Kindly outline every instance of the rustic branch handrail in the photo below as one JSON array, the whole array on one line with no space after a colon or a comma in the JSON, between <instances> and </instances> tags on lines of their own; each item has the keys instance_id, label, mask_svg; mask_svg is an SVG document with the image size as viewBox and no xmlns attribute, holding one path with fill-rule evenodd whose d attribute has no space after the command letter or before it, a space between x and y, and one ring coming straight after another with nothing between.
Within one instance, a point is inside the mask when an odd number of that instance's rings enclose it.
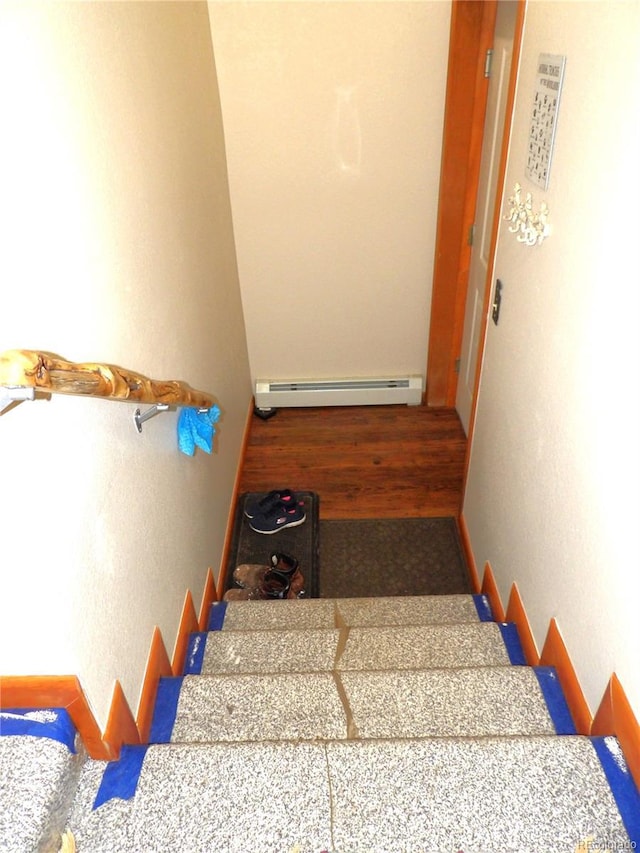
<instances>
[{"instance_id":1,"label":"rustic branch handrail","mask_svg":"<svg viewBox=\"0 0 640 853\"><path fill-rule=\"evenodd\" d=\"M69 362L52 353L28 350L11 350L0 354L0 388L15 390L29 388L46 392L95 397L118 400L154 404L165 404L207 409L214 405L213 396L192 388L184 382L174 380L166 381L152 380L140 374L112 365L106 364Z\"/></svg>"}]
</instances>

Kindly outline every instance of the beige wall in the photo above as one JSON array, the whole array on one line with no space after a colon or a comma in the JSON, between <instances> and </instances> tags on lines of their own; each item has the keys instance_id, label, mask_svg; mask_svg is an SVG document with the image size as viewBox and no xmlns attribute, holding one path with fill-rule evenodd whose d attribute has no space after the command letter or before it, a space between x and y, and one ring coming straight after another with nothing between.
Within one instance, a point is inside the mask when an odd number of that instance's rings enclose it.
<instances>
[{"instance_id":1,"label":"beige wall","mask_svg":"<svg viewBox=\"0 0 640 853\"><path fill-rule=\"evenodd\" d=\"M450 2L222 2L210 0L210 12L223 111L238 262L253 378L339 377L405 373L425 374L450 16Z\"/></svg>"},{"instance_id":2,"label":"beige wall","mask_svg":"<svg viewBox=\"0 0 640 853\"><path fill-rule=\"evenodd\" d=\"M501 225L496 274L505 286L499 326L490 323L464 512L479 567L490 560L506 602L512 580L518 582L537 640L541 645L550 619L556 617L592 709L597 708L610 674L616 670L640 718L640 644L638 546L637 539L640 469L638 445L639 410L637 376L640 360L637 327L640 314L638 276L640 109L640 2L531 2L528 9L507 181L508 196L517 181L533 194L534 208L547 201L553 233L540 247L525 248ZM566 69L549 190L545 192L526 181L524 167L537 57L542 52L567 55Z\"/></svg>"},{"instance_id":3,"label":"beige wall","mask_svg":"<svg viewBox=\"0 0 640 853\"><path fill-rule=\"evenodd\" d=\"M112 362L156 378L175 378L216 394L223 412L214 454L187 457L177 452L175 411L150 420L138 436L133 423L134 404L65 397L22 404L0 417L0 469L2 473L2 590L0 596L0 672L4 674L79 674L100 724L104 726L114 678L119 678L135 711L154 624L160 626L171 655L185 592L190 588L199 607L208 565L218 570L251 387L233 240L217 87L206 3L21 3L0 5L0 87L4 108L0 141L2 248L0 255L0 349L35 348L54 351L71 360Z\"/></svg>"}]
</instances>

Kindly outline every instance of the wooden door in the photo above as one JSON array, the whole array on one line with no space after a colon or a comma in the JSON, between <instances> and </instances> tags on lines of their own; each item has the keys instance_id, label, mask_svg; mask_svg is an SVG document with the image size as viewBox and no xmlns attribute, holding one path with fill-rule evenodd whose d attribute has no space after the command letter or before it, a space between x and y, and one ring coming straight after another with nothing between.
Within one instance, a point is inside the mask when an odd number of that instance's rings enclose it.
<instances>
[{"instance_id":1,"label":"wooden door","mask_svg":"<svg viewBox=\"0 0 640 853\"><path fill-rule=\"evenodd\" d=\"M425 403L432 407L454 407L456 401L471 254L470 232L475 216L484 131L484 121L490 78L485 77L486 54L492 45L498 4L493 0L453 0L443 146L428 352ZM527 0L515 0L517 5L512 64L508 87L503 141L508 135L515 92L517 66ZM502 186L506 162L506 148L503 143L497 179ZM497 234L497 222L494 216L490 239L494 244ZM489 293L485 289L485 317L488 309ZM485 335L479 326L480 348Z\"/></svg>"},{"instance_id":2,"label":"wooden door","mask_svg":"<svg viewBox=\"0 0 640 853\"><path fill-rule=\"evenodd\" d=\"M454 0L452 8L441 170L427 365L426 404L433 407L454 407L457 381L456 364L460 349L470 254L468 236L474 217L488 81L484 75L486 55L491 46L497 7L495 0Z\"/></svg>"},{"instance_id":3,"label":"wooden door","mask_svg":"<svg viewBox=\"0 0 640 853\"><path fill-rule=\"evenodd\" d=\"M456 408L465 431L468 435L475 392L476 375L481 337L486 321L485 292L488 274L492 272L495 248L492 243L492 229L497 200L500 209L504 188L498 184L514 40L517 12L517 0L499 0L494 35L478 187L463 332L460 356L456 400Z\"/></svg>"}]
</instances>

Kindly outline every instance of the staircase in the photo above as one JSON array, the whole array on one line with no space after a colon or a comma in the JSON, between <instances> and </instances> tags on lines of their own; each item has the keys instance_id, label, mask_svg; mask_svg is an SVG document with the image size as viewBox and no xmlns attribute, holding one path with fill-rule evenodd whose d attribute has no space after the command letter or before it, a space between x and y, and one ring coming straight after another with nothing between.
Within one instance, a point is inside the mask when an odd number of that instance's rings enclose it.
<instances>
[{"instance_id":1,"label":"staircase","mask_svg":"<svg viewBox=\"0 0 640 853\"><path fill-rule=\"evenodd\" d=\"M640 799L615 739L577 736L555 672L549 667L526 667L515 625L495 623L483 595L362 599L224 602L212 606L209 631L192 635L183 677L160 680L150 746L124 748L119 762L85 761L67 822L81 853L180 851L210 853L322 853L480 853L631 850L640 839ZM0 850L15 853L58 848L21 844L16 832Z\"/></svg>"},{"instance_id":2,"label":"staircase","mask_svg":"<svg viewBox=\"0 0 640 853\"><path fill-rule=\"evenodd\" d=\"M37 851L58 851L83 762L83 754L76 744L76 734L71 720L65 709L42 709L31 711L20 710L0 712L0 849L4 853L33 853Z\"/></svg>"}]
</instances>

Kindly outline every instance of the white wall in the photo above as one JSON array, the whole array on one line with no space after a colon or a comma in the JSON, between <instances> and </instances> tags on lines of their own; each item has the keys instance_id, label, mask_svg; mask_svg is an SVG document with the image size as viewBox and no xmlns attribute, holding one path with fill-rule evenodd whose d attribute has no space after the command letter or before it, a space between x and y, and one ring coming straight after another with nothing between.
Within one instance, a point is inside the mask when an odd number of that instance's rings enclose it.
<instances>
[{"instance_id":1,"label":"white wall","mask_svg":"<svg viewBox=\"0 0 640 853\"><path fill-rule=\"evenodd\" d=\"M425 374L449 35L450 3L442 0L363 2L223 2L212 0L209 5L223 111L238 262L253 378L289 378L410 373Z\"/></svg>"},{"instance_id":2,"label":"white wall","mask_svg":"<svg viewBox=\"0 0 640 853\"><path fill-rule=\"evenodd\" d=\"M611 673L615 670L640 718L640 621L637 614L640 589L637 536L640 471L638 444L639 286L638 278L640 109L640 2L536 2L528 7L507 181L507 196L517 181L533 194L534 208L547 201L553 233L541 246L525 248L501 225L496 274L505 285L499 326L490 323L464 512L478 566L491 561L505 603L513 580L517 582L540 647L550 619L556 617L593 712L597 708ZM544 52L567 55L566 68L549 189L545 192L527 181L524 173L528 128L538 54Z\"/></svg>"},{"instance_id":3,"label":"white wall","mask_svg":"<svg viewBox=\"0 0 640 853\"><path fill-rule=\"evenodd\" d=\"M0 416L0 469L2 473L2 581L0 629L0 674L79 674L99 721L104 727L114 678L119 678L135 712L154 624L160 627L171 655L186 590L190 588L199 607L208 565L218 570L251 389L232 230L220 112L206 3L28 3L0 4L0 89L3 111L0 145L2 250L0 254L0 351L15 348L46 349L74 361L112 362L158 379L178 379L216 395L223 412L214 455L184 456L177 451L175 411L149 421L138 436L132 420L135 404L57 396L50 401L26 402Z\"/></svg>"}]
</instances>

